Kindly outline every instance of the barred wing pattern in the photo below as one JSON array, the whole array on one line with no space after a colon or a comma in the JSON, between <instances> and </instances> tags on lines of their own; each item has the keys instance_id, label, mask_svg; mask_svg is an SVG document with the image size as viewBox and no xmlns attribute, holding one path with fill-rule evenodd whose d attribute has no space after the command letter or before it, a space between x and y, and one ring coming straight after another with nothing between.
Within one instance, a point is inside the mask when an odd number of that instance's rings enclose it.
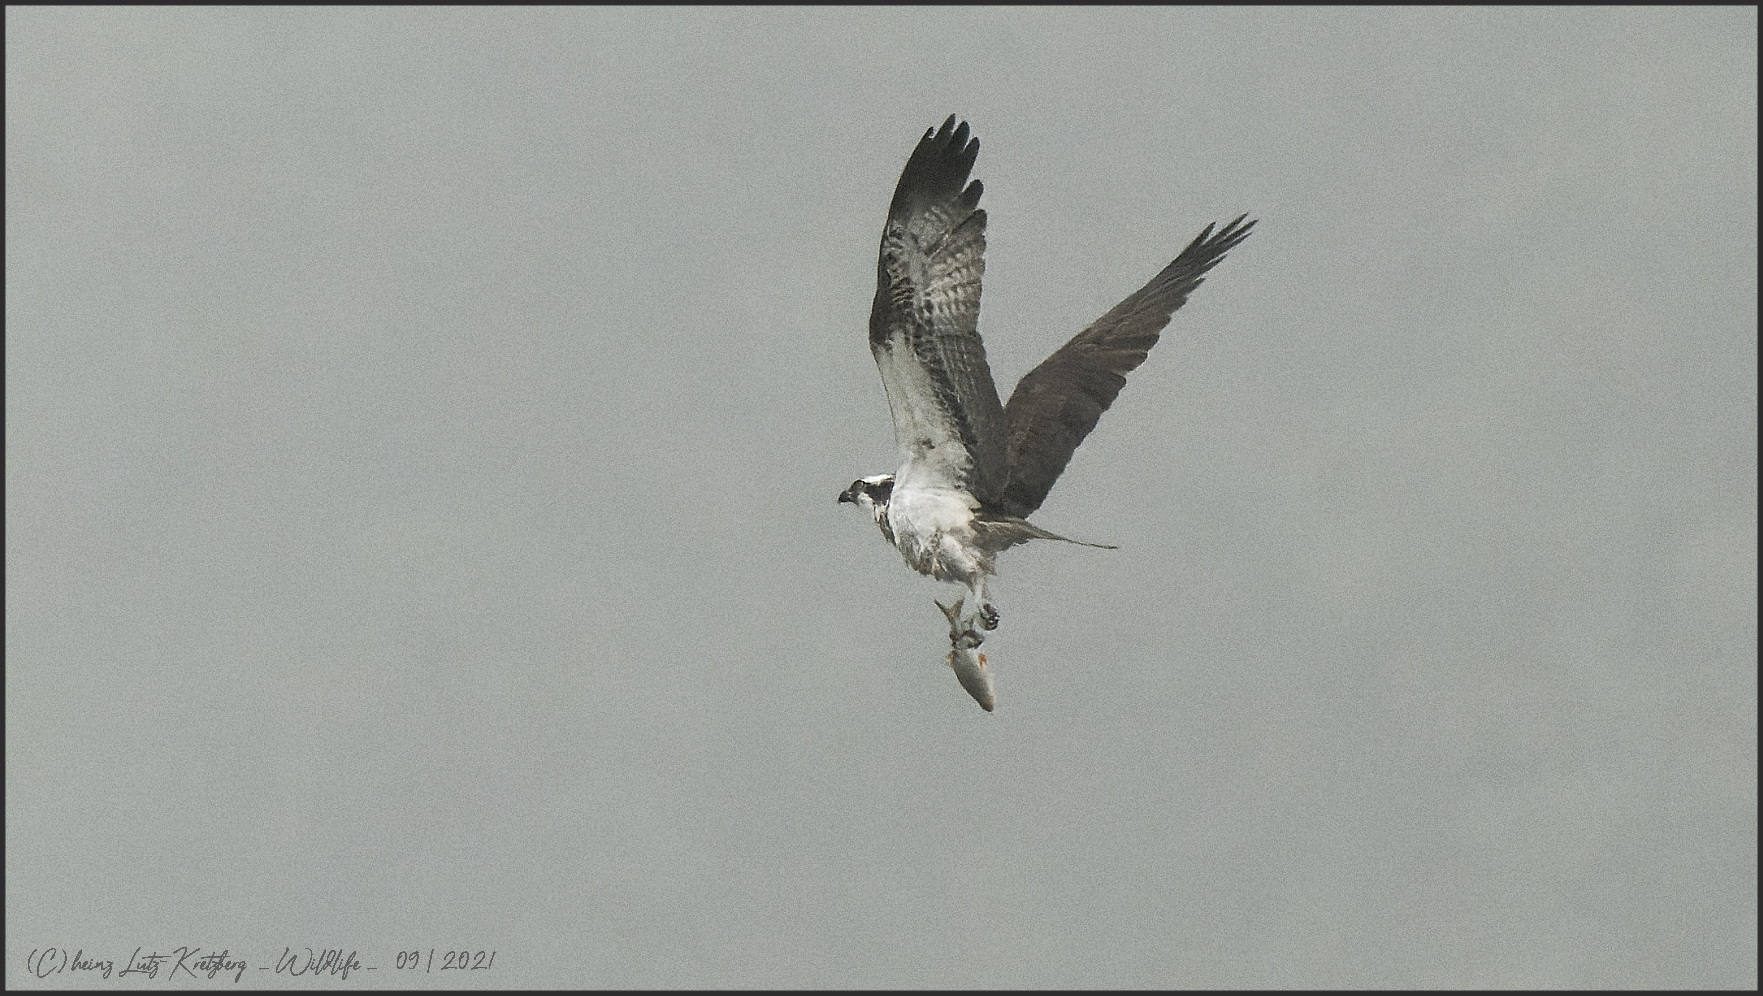
<instances>
[{"instance_id":1,"label":"barred wing pattern","mask_svg":"<svg viewBox=\"0 0 1763 996\"><path fill-rule=\"evenodd\" d=\"M939 129L927 130L904 168L892 201L880 248L876 291L870 323L870 344L884 382L899 445L906 458L898 483L907 486L941 486L968 490L985 503L1002 479L1004 416L977 328L984 263L986 214L976 206L984 188L979 181L967 182L980 145L952 114Z\"/></svg>"}]
</instances>

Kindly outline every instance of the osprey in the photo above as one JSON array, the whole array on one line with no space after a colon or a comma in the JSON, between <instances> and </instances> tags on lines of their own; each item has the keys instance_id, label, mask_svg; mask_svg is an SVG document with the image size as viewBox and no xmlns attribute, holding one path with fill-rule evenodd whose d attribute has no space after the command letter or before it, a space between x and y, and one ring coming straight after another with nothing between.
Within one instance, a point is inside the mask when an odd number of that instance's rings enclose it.
<instances>
[{"instance_id":1,"label":"osprey","mask_svg":"<svg viewBox=\"0 0 1763 996\"><path fill-rule=\"evenodd\" d=\"M1032 539L1071 541L1028 522L1085 438L1124 385L1124 375L1142 363L1172 315L1226 253L1248 236L1255 222L1240 216L1215 234L1211 224L1150 282L1084 329L1020 380L1007 404L1000 404L977 328L984 260L986 213L977 207L983 188L980 181L967 182L980 144L952 114L938 129L927 129L901 173L882 238L868 340L886 393L903 462L895 473L859 478L837 497L870 513L884 537L918 573L964 585L968 593L950 607L937 603L951 623L948 661L961 683L988 712L994 705L990 676L979 647L1000 618L986 591L999 552Z\"/></svg>"}]
</instances>

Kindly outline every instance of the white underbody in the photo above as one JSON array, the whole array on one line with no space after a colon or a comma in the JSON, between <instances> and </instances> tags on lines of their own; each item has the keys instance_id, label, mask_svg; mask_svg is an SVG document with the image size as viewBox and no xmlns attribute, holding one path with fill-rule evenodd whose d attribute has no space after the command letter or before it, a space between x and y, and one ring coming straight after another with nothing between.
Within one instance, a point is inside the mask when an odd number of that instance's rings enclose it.
<instances>
[{"instance_id":1,"label":"white underbody","mask_svg":"<svg viewBox=\"0 0 1763 996\"><path fill-rule=\"evenodd\" d=\"M913 570L940 580L963 583L980 596L985 576L991 574L990 557L983 551L973 526L977 503L970 494L950 488L896 486L886 511L897 549Z\"/></svg>"},{"instance_id":2,"label":"white underbody","mask_svg":"<svg viewBox=\"0 0 1763 996\"><path fill-rule=\"evenodd\" d=\"M894 417L896 436L904 460L896 474L891 500L885 511L895 546L913 570L940 580L963 583L972 591L975 610L984 602L984 579L992 573L992 558L982 547L973 525L979 501L961 484L972 472L972 460L921 361L908 350L890 342L874 350Z\"/></svg>"}]
</instances>

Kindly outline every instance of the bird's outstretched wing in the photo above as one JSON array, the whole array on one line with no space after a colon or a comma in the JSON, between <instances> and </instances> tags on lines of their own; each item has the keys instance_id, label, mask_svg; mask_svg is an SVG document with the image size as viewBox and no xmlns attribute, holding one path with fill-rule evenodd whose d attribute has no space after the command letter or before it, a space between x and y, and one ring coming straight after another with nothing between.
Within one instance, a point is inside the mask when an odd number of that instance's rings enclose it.
<instances>
[{"instance_id":1,"label":"bird's outstretched wing","mask_svg":"<svg viewBox=\"0 0 1763 996\"><path fill-rule=\"evenodd\" d=\"M926 132L905 166L892 201L880 248L877 285L870 323L870 342L889 401L897 439L906 460L896 485L964 488L984 500L996 489L1003 462L1003 414L977 329L984 261L986 215L977 205L983 189L980 181L967 182L980 145L953 115L937 129Z\"/></svg>"},{"instance_id":2,"label":"bird's outstretched wing","mask_svg":"<svg viewBox=\"0 0 1763 996\"><path fill-rule=\"evenodd\" d=\"M1215 234L1211 224L1159 274L1073 338L1020 380L1005 409L1006 471L992 507L1009 515L1026 516L1039 508L1079 444L1088 435L1125 383L1125 375L1142 363L1174 313L1226 253L1249 235L1255 221L1244 222L1245 214Z\"/></svg>"}]
</instances>

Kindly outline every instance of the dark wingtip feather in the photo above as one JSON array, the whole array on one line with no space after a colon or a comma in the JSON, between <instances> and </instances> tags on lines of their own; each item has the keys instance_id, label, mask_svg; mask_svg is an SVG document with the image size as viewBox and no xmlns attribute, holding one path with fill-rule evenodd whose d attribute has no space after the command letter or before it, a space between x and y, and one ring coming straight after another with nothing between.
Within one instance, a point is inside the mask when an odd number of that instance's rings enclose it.
<instances>
[{"instance_id":1,"label":"dark wingtip feather","mask_svg":"<svg viewBox=\"0 0 1763 996\"><path fill-rule=\"evenodd\" d=\"M909 198L922 197L938 198L962 196L968 207L976 204L980 193L977 184L966 185L979 151L979 140L972 135L968 124L952 114L938 128L927 129L910 156L896 188L891 210L898 211Z\"/></svg>"},{"instance_id":2,"label":"dark wingtip feather","mask_svg":"<svg viewBox=\"0 0 1763 996\"><path fill-rule=\"evenodd\" d=\"M1225 255L1248 237L1256 224L1255 220L1244 221L1247 217L1247 213L1240 215L1214 234L1216 224L1209 224L1178 256L1166 272L1173 274L1182 269L1178 264L1188 262L1192 268L1186 272L1189 277L1194 278L1192 286L1198 286L1201 277L1224 259Z\"/></svg>"},{"instance_id":3,"label":"dark wingtip feather","mask_svg":"<svg viewBox=\"0 0 1763 996\"><path fill-rule=\"evenodd\" d=\"M1244 222L1248 215L1244 213L1231 221L1218 235L1215 241L1220 244L1216 251L1221 254L1239 244L1250 235L1258 220L1248 220L1246 224Z\"/></svg>"}]
</instances>

